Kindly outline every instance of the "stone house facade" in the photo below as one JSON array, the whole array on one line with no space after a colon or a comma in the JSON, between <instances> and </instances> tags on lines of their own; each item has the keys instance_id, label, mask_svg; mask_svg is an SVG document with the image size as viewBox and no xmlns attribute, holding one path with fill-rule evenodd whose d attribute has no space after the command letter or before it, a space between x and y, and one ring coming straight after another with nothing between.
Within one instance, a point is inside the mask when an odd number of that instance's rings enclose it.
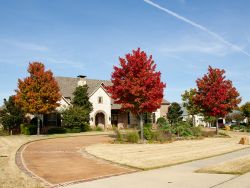
<instances>
[{"instance_id":1,"label":"stone house facade","mask_svg":"<svg viewBox=\"0 0 250 188\"><path fill-rule=\"evenodd\" d=\"M136 116L128 112L121 111L121 106L115 103L107 92L104 87L112 84L110 81L104 80L89 79L81 75L75 78L71 77L54 77L58 83L62 97L60 102L60 106L57 108L57 112L69 107L73 98L73 93L76 87L87 84L89 89L88 88L89 99L93 106L93 110L90 114L90 126L94 127L95 126L100 126L104 128L108 128L112 126L115 126L127 128L132 127L138 124L138 120ZM152 113L152 123L156 123L157 119L160 117L166 117L170 103L164 99L160 108L156 112ZM57 116L57 115L50 114L46 118L45 122L53 124L54 121L57 125L62 124Z\"/></svg>"}]
</instances>

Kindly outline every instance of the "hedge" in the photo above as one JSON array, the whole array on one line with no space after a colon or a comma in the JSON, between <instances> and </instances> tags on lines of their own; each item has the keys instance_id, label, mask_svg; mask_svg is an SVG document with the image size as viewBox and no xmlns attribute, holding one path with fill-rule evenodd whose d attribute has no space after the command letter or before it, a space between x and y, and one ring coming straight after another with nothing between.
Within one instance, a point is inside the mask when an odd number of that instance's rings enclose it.
<instances>
[{"instance_id":1,"label":"hedge","mask_svg":"<svg viewBox=\"0 0 250 188\"><path fill-rule=\"evenodd\" d=\"M35 125L26 124L22 124L20 125L21 133L21 134L28 135L33 135L37 134L37 126Z\"/></svg>"}]
</instances>

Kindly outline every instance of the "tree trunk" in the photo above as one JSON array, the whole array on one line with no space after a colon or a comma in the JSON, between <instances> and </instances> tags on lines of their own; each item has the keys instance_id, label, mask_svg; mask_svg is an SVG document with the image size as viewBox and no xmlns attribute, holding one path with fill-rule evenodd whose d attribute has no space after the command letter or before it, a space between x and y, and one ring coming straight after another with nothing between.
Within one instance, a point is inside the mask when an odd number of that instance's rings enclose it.
<instances>
[{"instance_id":1,"label":"tree trunk","mask_svg":"<svg viewBox=\"0 0 250 188\"><path fill-rule=\"evenodd\" d=\"M192 124L194 128L195 126L195 119L193 114L192 116Z\"/></svg>"},{"instance_id":2,"label":"tree trunk","mask_svg":"<svg viewBox=\"0 0 250 188\"><path fill-rule=\"evenodd\" d=\"M143 131L143 114L140 114L139 116L140 120L140 124L141 134L140 136L142 141L144 140L144 138L143 134L144 136Z\"/></svg>"},{"instance_id":3,"label":"tree trunk","mask_svg":"<svg viewBox=\"0 0 250 188\"><path fill-rule=\"evenodd\" d=\"M38 114L37 117L37 135L40 135L40 119Z\"/></svg>"},{"instance_id":4,"label":"tree trunk","mask_svg":"<svg viewBox=\"0 0 250 188\"><path fill-rule=\"evenodd\" d=\"M218 118L216 118L216 135L218 135L218 131L219 127L218 122Z\"/></svg>"}]
</instances>

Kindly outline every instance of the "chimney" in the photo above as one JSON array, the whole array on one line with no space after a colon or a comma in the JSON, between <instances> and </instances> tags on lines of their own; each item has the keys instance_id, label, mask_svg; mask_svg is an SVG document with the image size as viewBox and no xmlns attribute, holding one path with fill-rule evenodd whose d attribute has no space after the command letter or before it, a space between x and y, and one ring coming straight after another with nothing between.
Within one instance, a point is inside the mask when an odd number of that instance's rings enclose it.
<instances>
[{"instance_id":1,"label":"chimney","mask_svg":"<svg viewBox=\"0 0 250 188\"><path fill-rule=\"evenodd\" d=\"M82 75L81 75L76 76L80 79L79 80L77 84L78 86L82 86L86 85L86 79L85 81L86 76Z\"/></svg>"}]
</instances>

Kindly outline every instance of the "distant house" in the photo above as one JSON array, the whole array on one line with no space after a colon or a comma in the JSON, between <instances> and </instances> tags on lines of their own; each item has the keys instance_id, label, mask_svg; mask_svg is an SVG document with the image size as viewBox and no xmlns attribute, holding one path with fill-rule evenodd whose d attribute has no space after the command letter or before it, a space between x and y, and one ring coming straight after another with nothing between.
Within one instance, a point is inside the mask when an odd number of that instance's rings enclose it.
<instances>
[{"instance_id":1,"label":"distant house","mask_svg":"<svg viewBox=\"0 0 250 188\"><path fill-rule=\"evenodd\" d=\"M211 127L215 127L216 125L217 124L212 124L205 121L204 120L204 116L201 114L197 114L193 116L195 117L194 118L193 122L195 126ZM180 104L180 105L182 109L181 109L183 112L182 116L183 120L184 121L188 121L192 119L192 116L188 114L188 113L187 109L182 105L184 104ZM218 121L220 127L224 126L225 122L225 118L219 118Z\"/></svg>"},{"instance_id":2,"label":"distant house","mask_svg":"<svg viewBox=\"0 0 250 188\"><path fill-rule=\"evenodd\" d=\"M198 114L196 115L194 115L194 119L193 121L195 122L193 122L195 126L202 126L206 127L209 126L208 123L207 124L204 120L204 117L202 115ZM181 109L183 112L182 117L183 121L188 121L192 119L192 116L188 114L188 113L187 109L182 105L184 104L180 104L181 108Z\"/></svg>"},{"instance_id":3,"label":"distant house","mask_svg":"<svg viewBox=\"0 0 250 188\"><path fill-rule=\"evenodd\" d=\"M106 128L110 127L112 125L123 127L131 127L136 126L138 122L137 117L129 112L125 112L121 111L121 105L115 104L113 100L107 92L104 86L108 86L112 84L111 81L102 80L89 79L81 75L75 78L69 77L56 77L62 96L60 103L60 107L57 108L57 111L60 111L64 109L69 107L73 98L73 93L76 87L85 85L85 84L89 86L88 93L90 102L93 104L93 110L90 114L90 126L94 127L95 126L100 126ZM166 117L170 103L163 99L161 107L157 111L152 114L152 123L156 123L157 119L160 117ZM61 125L60 116L57 112L52 114L49 114L44 117L44 125Z\"/></svg>"}]
</instances>

